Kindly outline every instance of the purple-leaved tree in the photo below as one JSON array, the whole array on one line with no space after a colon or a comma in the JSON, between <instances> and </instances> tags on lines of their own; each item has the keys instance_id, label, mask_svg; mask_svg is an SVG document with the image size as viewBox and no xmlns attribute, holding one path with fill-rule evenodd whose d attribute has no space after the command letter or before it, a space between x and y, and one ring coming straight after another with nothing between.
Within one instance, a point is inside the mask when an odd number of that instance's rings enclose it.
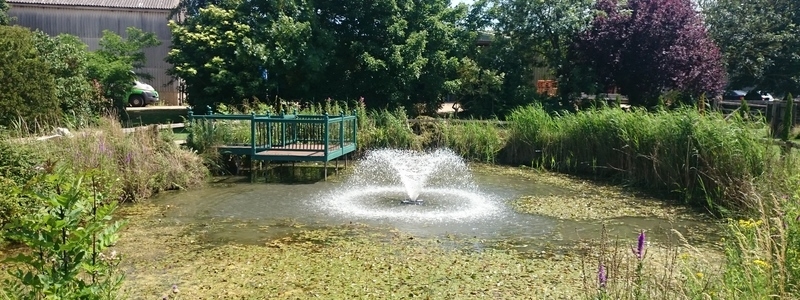
<instances>
[{"instance_id":1,"label":"purple-leaved tree","mask_svg":"<svg viewBox=\"0 0 800 300\"><path fill-rule=\"evenodd\" d=\"M626 94L633 105L653 105L663 92L672 90L681 92L685 95L697 96L705 92L707 96L717 95L724 87L726 79L719 49L709 38L701 17L694 9L690 0L628 0L626 5L614 0L597 0L595 8L597 13L590 28L579 35L573 49L583 64L593 70L599 84L606 87L615 86L619 88L621 93Z\"/></svg>"}]
</instances>

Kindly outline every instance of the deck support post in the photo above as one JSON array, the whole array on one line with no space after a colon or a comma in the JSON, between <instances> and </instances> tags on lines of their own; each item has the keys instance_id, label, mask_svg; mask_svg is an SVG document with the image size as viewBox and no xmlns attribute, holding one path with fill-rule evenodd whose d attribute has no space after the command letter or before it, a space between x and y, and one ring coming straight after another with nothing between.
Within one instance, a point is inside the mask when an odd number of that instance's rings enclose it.
<instances>
[{"instance_id":1,"label":"deck support post","mask_svg":"<svg viewBox=\"0 0 800 300\"><path fill-rule=\"evenodd\" d=\"M337 157L335 164L336 173L338 176L339 168L339 160Z\"/></svg>"},{"instance_id":2,"label":"deck support post","mask_svg":"<svg viewBox=\"0 0 800 300\"><path fill-rule=\"evenodd\" d=\"M345 154L344 157L344 169L347 169L348 155L349 154Z\"/></svg>"},{"instance_id":3,"label":"deck support post","mask_svg":"<svg viewBox=\"0 0 800 300\"><path fill-rule=\"evenodd\" d=\"M328 163L327 159L324 163L324 180L327 181L327 171Z\"/></svg>"}]
</instances>

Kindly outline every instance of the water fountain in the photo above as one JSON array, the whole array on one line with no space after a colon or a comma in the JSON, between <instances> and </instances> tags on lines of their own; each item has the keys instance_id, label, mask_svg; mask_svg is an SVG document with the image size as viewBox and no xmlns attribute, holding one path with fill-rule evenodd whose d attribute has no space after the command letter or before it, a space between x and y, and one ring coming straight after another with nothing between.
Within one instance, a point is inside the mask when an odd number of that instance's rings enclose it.
<instances>
[{"instance_id":1,"label":"water fountain","mask_svg":"<svg viewBox=\"0 0 800 300\"><path fill-rule=\"evenodd\" d=\"M425 152L393 149L382 149L368 152L356 167L353 175L339 188L324 196L323 204L326 209L339 213L369 218L389 218L415 220L445 220L449 221L468 220L490 216L499 212L499 207L491 197L480 192L472 179L471 173L464 160L450 149L439 149Z\"/></svg>"}]
</instances>

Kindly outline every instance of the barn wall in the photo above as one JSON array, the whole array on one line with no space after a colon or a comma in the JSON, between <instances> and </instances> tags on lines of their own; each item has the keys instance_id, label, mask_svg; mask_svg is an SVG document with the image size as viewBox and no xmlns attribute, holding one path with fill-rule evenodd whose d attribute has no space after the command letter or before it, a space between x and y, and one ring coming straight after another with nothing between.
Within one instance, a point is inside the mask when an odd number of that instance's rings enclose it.
<instances>
[{"instance_id":1,"label":"barn wall","mask_svg":"<svg viewBox=\"0 0 800 300\"><path fill-rule=\"evenodd\" d=\"M16 18L16 24L21 26L38 29L50 35L57 35L63 33L77 36L87 44L90 50L96 50L103 30L108 29L124 37L128 36L124 33L128 27L135 27L145 31L155 33L161 44L155 47L145 49L146 63L144 71L153 76L152 80L143 80L153 86L159 93L163 104L174 105L179 105L178 84L169 82L173 79L165 73L171 66L165 60L171 44L171 34L167 25L169 12L165 10L123 9L88 8L65 6L40 6L16 4L11 4L9 15Z\"/></svg>"}]
</instances>

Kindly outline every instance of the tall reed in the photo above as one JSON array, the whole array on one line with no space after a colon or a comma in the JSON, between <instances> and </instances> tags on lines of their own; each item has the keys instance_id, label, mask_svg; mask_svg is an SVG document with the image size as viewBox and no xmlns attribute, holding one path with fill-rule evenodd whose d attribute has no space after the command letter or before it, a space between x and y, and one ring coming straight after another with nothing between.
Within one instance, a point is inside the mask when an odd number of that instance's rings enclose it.
<instances>
[{"instance_id":1,"label":"tall reed","mask_svg":"<svg viewBox=\"0 0 800 300\"><path fill-rule=\"evenodd\" d=\"M564 172L596 174L602 176L619 176L631 183L650 188L682 193L686 198L704 205L748 208L747 195L752 192L752 180L765 172L767 166L777 157L775 149L762 142L762 124L747 123L737 118L726 119L720 114L711 113L704 115L690 108L667 111L650 112L638 109L628 112L614 108L608 108L552 115L539 106L531 106L514 110L510 117L509 143L504 156L505 161L511 163L529 163Z\"/></svg>"}]
</instances>

